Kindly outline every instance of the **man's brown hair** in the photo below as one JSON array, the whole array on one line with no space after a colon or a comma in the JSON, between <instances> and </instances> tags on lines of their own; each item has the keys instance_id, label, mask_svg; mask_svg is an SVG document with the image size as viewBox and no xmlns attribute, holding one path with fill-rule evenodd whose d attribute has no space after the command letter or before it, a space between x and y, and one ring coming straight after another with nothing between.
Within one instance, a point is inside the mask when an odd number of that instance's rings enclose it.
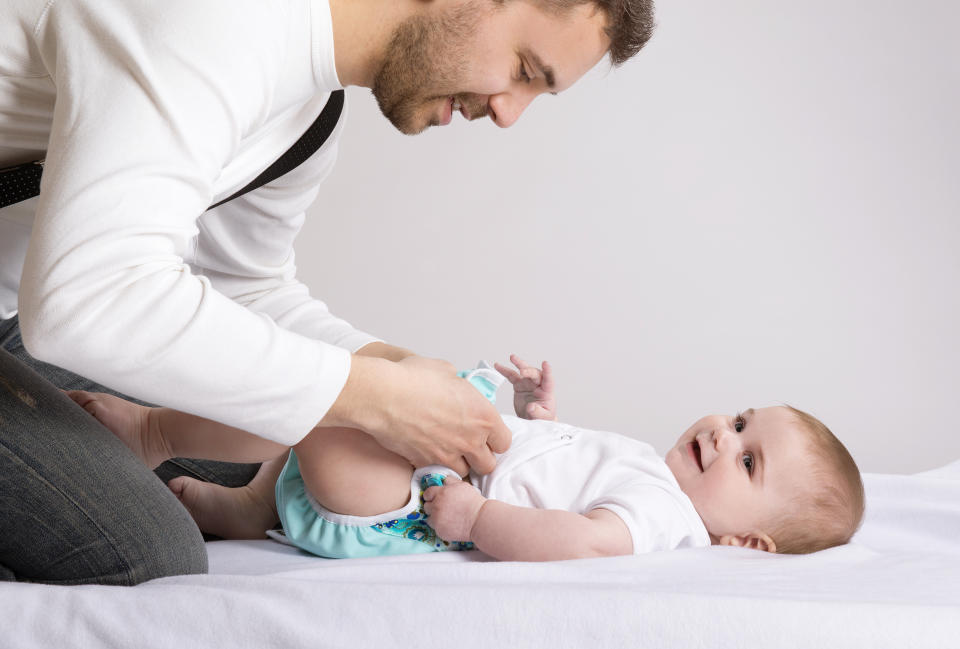
<instances>
[{"instance_id":1,"label":"man's brown hair","mask_svg":"<svg viewBox=\"0 0 960 649\"><path fill-rule=\"evenodd\" d=\"M606 16L606 25L604 30L611 42L609 53L612 64L617 67L628 60L640 51L651 37L655 27L653 0L532 0L548 9L561 14L574 7L585 4L592 4Z\"/></svg>"}]
</instances>

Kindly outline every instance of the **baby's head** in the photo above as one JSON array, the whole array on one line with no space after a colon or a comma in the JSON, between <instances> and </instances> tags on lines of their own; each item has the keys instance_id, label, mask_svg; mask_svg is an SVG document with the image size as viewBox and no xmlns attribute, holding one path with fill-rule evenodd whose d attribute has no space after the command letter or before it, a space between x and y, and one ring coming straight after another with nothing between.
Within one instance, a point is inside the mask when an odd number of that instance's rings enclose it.
<instances>
[{"instance_id":1,"label":"baby's head","mask_svg":"<svg viewBox=\"0 0 960 649\"><path fill-rule=\"evenodd\" d=\"M858 468L847 450L820 421L808 414L788 406L748 410L735 416L712 415L702 418L683 434L664 458L681 488L691 500L715 544L735 545L783 553L808 553L846 543L859 526L864 510L864 492Z\"/></svg>"}]
</instances>

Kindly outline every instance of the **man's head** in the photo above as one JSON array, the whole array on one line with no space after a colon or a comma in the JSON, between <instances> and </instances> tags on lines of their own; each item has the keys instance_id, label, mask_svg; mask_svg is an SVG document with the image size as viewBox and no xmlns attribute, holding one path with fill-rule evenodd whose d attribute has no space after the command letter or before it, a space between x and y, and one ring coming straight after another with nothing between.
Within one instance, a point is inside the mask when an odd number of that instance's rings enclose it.
<instances>
[{"instance_id":1,"label":"man's head","mask_svg":"<svg viewBox=\"0 0 960 649\"><path fill-rule=\"evenodd\" d=\"M864 493L859 471L848 451L824 425L812 416L788 406L746 410L735 416L714 415L702 418L683 434L665 458L681 488L691 500L715 543L742 546L784 553L807 553L846 543L859 526L864 511Z\"/></svg>"},{"instance_id":2,"label":"man's head","mask_svg":"<svg viewBox=\"0 0 960 649\"><path fill-rule=\"evenodd\" d=\"M500 127L511 126L534 98L543 92L557 93L569 87L608 53L616 66L628 59L641 49L653 31L653 0L424 0L420 11L405 19L395 28L377 70L372 89L382 112L398 129L407 134L418 133L432 125L447 124L458 109L467 120L489 115Z\"/></svg>"}]
</instances>

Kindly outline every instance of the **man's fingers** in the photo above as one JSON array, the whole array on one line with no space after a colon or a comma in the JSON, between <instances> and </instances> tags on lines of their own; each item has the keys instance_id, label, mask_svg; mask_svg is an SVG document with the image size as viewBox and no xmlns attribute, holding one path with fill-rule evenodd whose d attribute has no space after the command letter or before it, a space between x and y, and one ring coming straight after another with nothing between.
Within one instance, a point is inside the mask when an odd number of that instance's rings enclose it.
<instances>
[{"instance_id":1,"label":"man's fingers","mask_svg":"<svg viewBox=\"0 0 960 649\"><path fill-rule=\"evenodd\" d=\"M472 459L472 456L468 456L466 460L462 456L453 461L445 463L445 465L454 471L459 475L464 475L468 473L471 467L478 468Z\"/></svg>"},{"instance_id":2,"label":"man's fingers","mask_svg":"<svg viewBox=\"0 0 960 649\"><path fill-rule=\"evenodd\" d=\"M508 427L503 423L502 419L497 421L493 430L487 438L487 445L493 453L504 453L509 449L512 439L512 433Z\"/></svg>"},{"instance_id":3,"label":"man's fingers","mask_svg":"<svg viewBox=\"0 0 960 649\"><path fill-rule=\"evenodd\" d=\"M490 473L496 466L496 459L491 451L489 447L485 446L481 451L468 453L466 457L471 469L482 475ZM464 474L458 470L458 473Z\"/></svg>"},{"instance_id":4,"label":"man's fingers","mask_svg":"<svg viewBox=\"0 0 960 649\"><path fill-rule=\"evenodd\" d=\"M409 457L406 453L398 452L398 454L406 458L414 467L419 468L435 464L440 464L453 470L459 475L467 475L474 462L467 463L469 458L465 460L463 456L444 456L444 454L427 455L418 453L415 457Z\"/></svg>"}]
</instances>

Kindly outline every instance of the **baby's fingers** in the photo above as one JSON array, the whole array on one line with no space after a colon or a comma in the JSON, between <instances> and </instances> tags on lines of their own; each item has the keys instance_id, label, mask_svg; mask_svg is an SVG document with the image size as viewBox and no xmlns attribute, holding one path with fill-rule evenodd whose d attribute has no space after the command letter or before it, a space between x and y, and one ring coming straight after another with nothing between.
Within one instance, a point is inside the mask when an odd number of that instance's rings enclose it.
<instances>
[{"instance_id":1,"label":"baby's fingers","mask_svg":"<svg viewBox=\"0 0 960 649\"><path fill-rule=\"evenodd\" d=\"M521 376L513 369L497 362L494 363L494 368L508 380L512 385L521 380Z\"/></svg>"},{"instance_id":2,"label":"baby's fingers","mask_svg":"<svg viewBox=\"0 0 960 649\"><path fill-rule=\"evenodd\" d=\"M511 362L522 372L526 369L531 367L528 363L515 354L511 354L510 357Z\"/></svg>"},{"instance_id":3,"label":"baby's fingers","mask_svg":"<svg viewBox=\"0 0 960 649\"><path fill-rule=\"evenodd\" d=\"M552 367L546 360L542 364L542 374L540 386L545 391L549 393L553 392L555 387Z\"/></svg>"}]
</instances>

